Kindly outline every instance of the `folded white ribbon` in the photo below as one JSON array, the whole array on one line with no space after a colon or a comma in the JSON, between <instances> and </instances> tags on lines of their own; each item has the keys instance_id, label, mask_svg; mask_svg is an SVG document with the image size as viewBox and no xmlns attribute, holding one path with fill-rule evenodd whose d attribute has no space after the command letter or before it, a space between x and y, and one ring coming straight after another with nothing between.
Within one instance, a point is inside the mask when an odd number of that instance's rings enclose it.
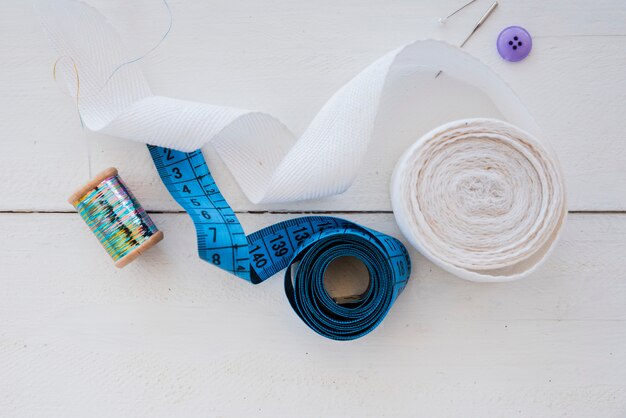
<instances>
[{"instance_id":1,"label":"folded white ribbon","mask_svg":"<svg viewBox=\"0 0 626 418\"><path fill-rule=\"evenodd\" d=\"M253 203L297 201L339 194L347 189L354 180L367 152L380 102L389 78L398 76L393 67L400 66L405 70L443 70L447 75L475 86L487 93L507 120L532 131L536 130L534 122L510 88L489 68L458 48L439 41L419 41L391 51L370 65L331 97L298 140L282 123L267 114L152 95L147 82L137 65L127 65L116 70L126 57L121 39L116 31L97 10L81 2L73 0L38 1L37 6L50 39L61 56L72 58L60 61L58 70L74 95L76 84L73 62L80 76L79 110L85 126L92 131L189 152L210 143L225 163L246 195Z\"/></svg>"}]
</instances>

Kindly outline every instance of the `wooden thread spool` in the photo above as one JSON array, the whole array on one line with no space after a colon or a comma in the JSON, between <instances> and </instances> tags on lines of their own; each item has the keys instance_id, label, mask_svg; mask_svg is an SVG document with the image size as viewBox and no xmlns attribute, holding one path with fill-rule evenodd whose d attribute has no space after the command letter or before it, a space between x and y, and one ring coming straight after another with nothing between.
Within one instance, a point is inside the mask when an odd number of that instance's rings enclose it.
<instances>
[{"instance_id":1,"label":"wooden thread spool","mask_svg":"<svg viewBox=\"0 0 626 418\"><path fill-rule=\"evenodd\" d=\"M143 208L135 198L119 176L116 168L111 167L100 173L69 197L68 202L73 205L114 261L116 267L121 268L127 265L140 255L163 239L163 233L159 231Z\"/></svg>"}]
</instances>

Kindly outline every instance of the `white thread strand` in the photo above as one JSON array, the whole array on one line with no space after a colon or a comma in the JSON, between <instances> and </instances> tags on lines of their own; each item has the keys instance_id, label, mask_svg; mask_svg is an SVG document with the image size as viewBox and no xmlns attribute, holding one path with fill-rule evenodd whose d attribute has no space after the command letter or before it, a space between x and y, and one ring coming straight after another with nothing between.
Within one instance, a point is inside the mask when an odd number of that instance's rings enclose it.
<instances>
[{"instance_id":1,"label":"white thread strand","mask_svg":"<svg viewBox=\"0 0 626 418\"><path fill-rule=\"evenodd\" d=\"M447 270L465 279L476 281L506 281L518 279L533 271L545 258L556 241L567 213L564 188L559 166L554 156L536 137L508 123L493 119L466 119L445 124L426 134L407 150L396 166L392 181L392 203L395 216L405 237L430 260Z\"/></svg>"}]
</instances>

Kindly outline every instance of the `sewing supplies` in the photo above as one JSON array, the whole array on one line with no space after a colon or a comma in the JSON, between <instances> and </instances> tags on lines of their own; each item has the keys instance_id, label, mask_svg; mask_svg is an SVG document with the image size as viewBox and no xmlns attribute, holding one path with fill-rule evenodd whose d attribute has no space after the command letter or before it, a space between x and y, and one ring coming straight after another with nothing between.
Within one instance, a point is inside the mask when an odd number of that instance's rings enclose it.
<instances>
[{"instance_id":1,"label":"sewing supplies","mask_svg":"<svg viewBox=\"0 0 626 418\"><path fill-rule=\"evenodd\" d=\"M501 31L496 41L497 49L502 58L508 61L515 62L522 60L529 54L532 47L532 39L527 30L519 26L509 26ZM499 4L495 0L475 25L471 31L460 45L461 49L472 36L492 13ZM442 25L446 24L448 19L455 15L478 0L471 0L445 17L438 19L438 23ZM436 76L437 77L441 74L441 70Z\"/></svg>"},{"instance_id":2,"label":"sewing supplies","mask_svg":"<svg viewBox=\"0 0 626 418\"><path fill-rule=\"evenodd\" d=\"M458 48L463 48L472 36L483 24L486 20L493 12L498 6L498 2L494 1L491 5L476 23L471 31L462 42ZM439 23L444 23L447 19L471 4L476 0L473 0L461 7L444 19L439 19ZM435 78L439 77L443 71L441 70L436 74Z\"/></svg>"},{"instance_id":3,"label":"sewing supplies","mask_svg":"<svg viewBox=\"0 0 626 418\"><path fill-rule=\"evenodd\" d=\"M86 95L79 106L86 127L94 131L190 153L209 143L224 162L247 197L254 203L283 202L313 199L340 193L347 189L354 179L365 156L378 113L381 98L394 77L404 71L432 69L445 71L450 77L464 82L484 92L491 100L506 121L536 138L541 137L540 129L517 96L495 72L459 48L437 41L420 41L395 49L377 60L337 91L322 108L298 140L282 123L267 114L152 95L145 79L137 66L127 66L110 79L106 77L118 62L124 62L123 48L116 32L97 11L73 0L45 3L53 12L44 14L44 23L50 38L60 54L74 57L80 64L81 80L89 80L95 93ZM79 40L87 37L102 46L95 51ZM497 6L495 1L476 26L474 32ZM399 223L403 222L399 210L394 212ZM106 90L99 87L104 81L108 82ZM510 275L517 278L523 275L514 272ZM550 161L556 163L554 155L550 153ZM465 271L449 269L460 275ZM561 228L553 228L556 237ZM191 206L193 216L199 216ZM68 74L72 68L63 68ZM165 173L170 177L178 173ZM393 71L397 67L403 71Z\"/></svg>"},{"instance_id":4,"label":"sewing supplies","mask_svg":"<svg viewBox=\"0 0 626 418\"><path fill-rule=\"evenodd\" d=\"M493 119L466 119L445 124L426 134L407 150L396 165L392 181L392 206L400 229L413 246L434 263L459 277L473 281L494 282L519 279L537 268L554 246L567 214L563 181L558 164L551 152L534 136L508 123Z\"/></svg>"},{"instance_id":5,"label":"sewing supplies","mask_svg":"<svg viewBox=\"0 0 626 418\"><path fill-rule=\"evenodd\" d=\"M411 262L405 247L395 238L339 218L324 216L308 216L277 223L246 236L234 212L221 194L209 170L201 151L186 153L166 148L148 146L160 177L173 198L182 206L192 219L196 229L199 257L211 264L254 284L261 283L285 268L285 292L295 313L312 329L324 337L339 340L349 340L361 337L370 332L381 322L398 296L404 288L410 276ZM324 288L324 275L331 262L342 257L353 257L363 262L369 272L369 285L364 295L356 295L347 303L337 303Z\"/></svg>"},{"instance_id":6,"label":"sewing supplies","mask_svg":"<svg viewBox=\"0 0 626 418\"><path fill-rule=\"evenodd\" d=\"M73 205L82 218L114 261L116 267L121 268L128 264L144 252L162 240L164 234L159 231L143 208L130 191L119 176L116 168L109 168L99 174L69 197L68 202Z\"/></svg>"},{"instance_id":7,"label":"sewing supplies","mask_svg":"<svg viewBox=\"0 0 626 418\"><path fill-rule=\"evenodd\" d=\"M252 283L259 283L285 268L285 292L295 312L311 329L328 338L345 341L358 338L372 331L383 319L409 279L411 270L410 259L405 247L396 239L339 218L309 216L279 223L246 236L235 214L220 193L199 150L187 153L167 148L149 146L150 151L162 180L172 195L190 215L196 228L199 256L208 262ZM53 40L62 41L70 57L81 56L80 64L72 68L69 61L59 62L59 69L64 71L66 81L81 76L81 96L77 101L85 127L92 127L96 119L104 120L116 116L99 110L102 99L112 92L124 91L131 95L114 99L110 104L127 106L137 99L155 109L139 112L152 119L148 142L161 142L174 133L161 129L174 114L161 113L166 105L177 114L179 104L186 107L183 119L191 118L201 123L201 127L175 134L181 141L190 140L182 149L212 139L216 148L228 149L231 158L241 159L236 171L249 174L249 187L258 192L264 192L258 181L264 181L278 165L277 153L269 149L261 136L265 128L272 140L278 140L285 154L289 145L287 129L271 117L239 110L213 107L152 96L141 98L148 90L142 75L130 65L118 72L121 55L110 59L100 56L114 68L111 72L100 67L102 61L92 62L90 57L81 55L79 46L66 43L61 32L71 26L60 27L50 22L46 25ZM327 270L336 259L350 257L361 261L367 269L368 285L364 292L333 299L323 283ZM112 47L99 50L103 55L120 53L121 49L112 44L120 40L96 10L77 2L65 2L67 7L61 15L56 13L56 5L40 4L40 8L52 7L51 20L78 12L85 27L97 37L104 31L106 36L99 40ZM143 128L120 113L121 118L113 124L134 136ZM266 172L257 173L245 158L253 158L266 168ZM236 128L240 124L255 136L241 136ZM298 171L308 176L307 168L299 161ZM310 162L310 150L299 151ZM218 111L212 115L206 115L207 111Z\"/></svg>"},{"instance_id":8,"label":"sewing supplies","mask_svg":"<svg viewBox=\"0 0 626 418\"><path fill-rule=\"evenodd\" d=\"M497 49L502 58L508 61L513 62L521 61L530 54L532 47L532 38L526 29L519 26L509 26L501 31L496 41Z\"/></svg>"}]
</instances>

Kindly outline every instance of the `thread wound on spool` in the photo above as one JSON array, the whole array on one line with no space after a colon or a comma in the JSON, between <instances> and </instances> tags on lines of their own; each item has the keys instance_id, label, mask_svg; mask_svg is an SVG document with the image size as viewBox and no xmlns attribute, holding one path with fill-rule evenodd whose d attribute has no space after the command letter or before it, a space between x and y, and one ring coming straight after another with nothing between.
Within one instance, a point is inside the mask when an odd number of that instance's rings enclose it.
<instances>
[{"instance_id":1,"label":"thread wound on spool","mask_svg":"<svg viewBox=\"0 0 626 418\"><path fill-rule=\"evenodd\" d=\"M99 174L93 179L70 196L68 200L74 207L115 262L116 267L121 268L128 264L146 250L158 243L163 237L163 233L159 231L151 219L119 176L116 168L108 168Z\"/></svg>"},{"instance_id":2,"label":"thread wound on spool","mask_svg":"<svg viewBox=\"0 0 626 418\"><path fill-rule=\"evenodd\" d=\"M462 278L475 281L509 281L523 277L535 269L547 256L557 239L567 213L565 191L559 165L555 157L539 139L515 126L499 120L482 118L454 121L437 128L423 136L403 155L395 169L392 183L392 202L395 216L402 231L409 241L434 263Z\"/></svg>"}]
</instances>

